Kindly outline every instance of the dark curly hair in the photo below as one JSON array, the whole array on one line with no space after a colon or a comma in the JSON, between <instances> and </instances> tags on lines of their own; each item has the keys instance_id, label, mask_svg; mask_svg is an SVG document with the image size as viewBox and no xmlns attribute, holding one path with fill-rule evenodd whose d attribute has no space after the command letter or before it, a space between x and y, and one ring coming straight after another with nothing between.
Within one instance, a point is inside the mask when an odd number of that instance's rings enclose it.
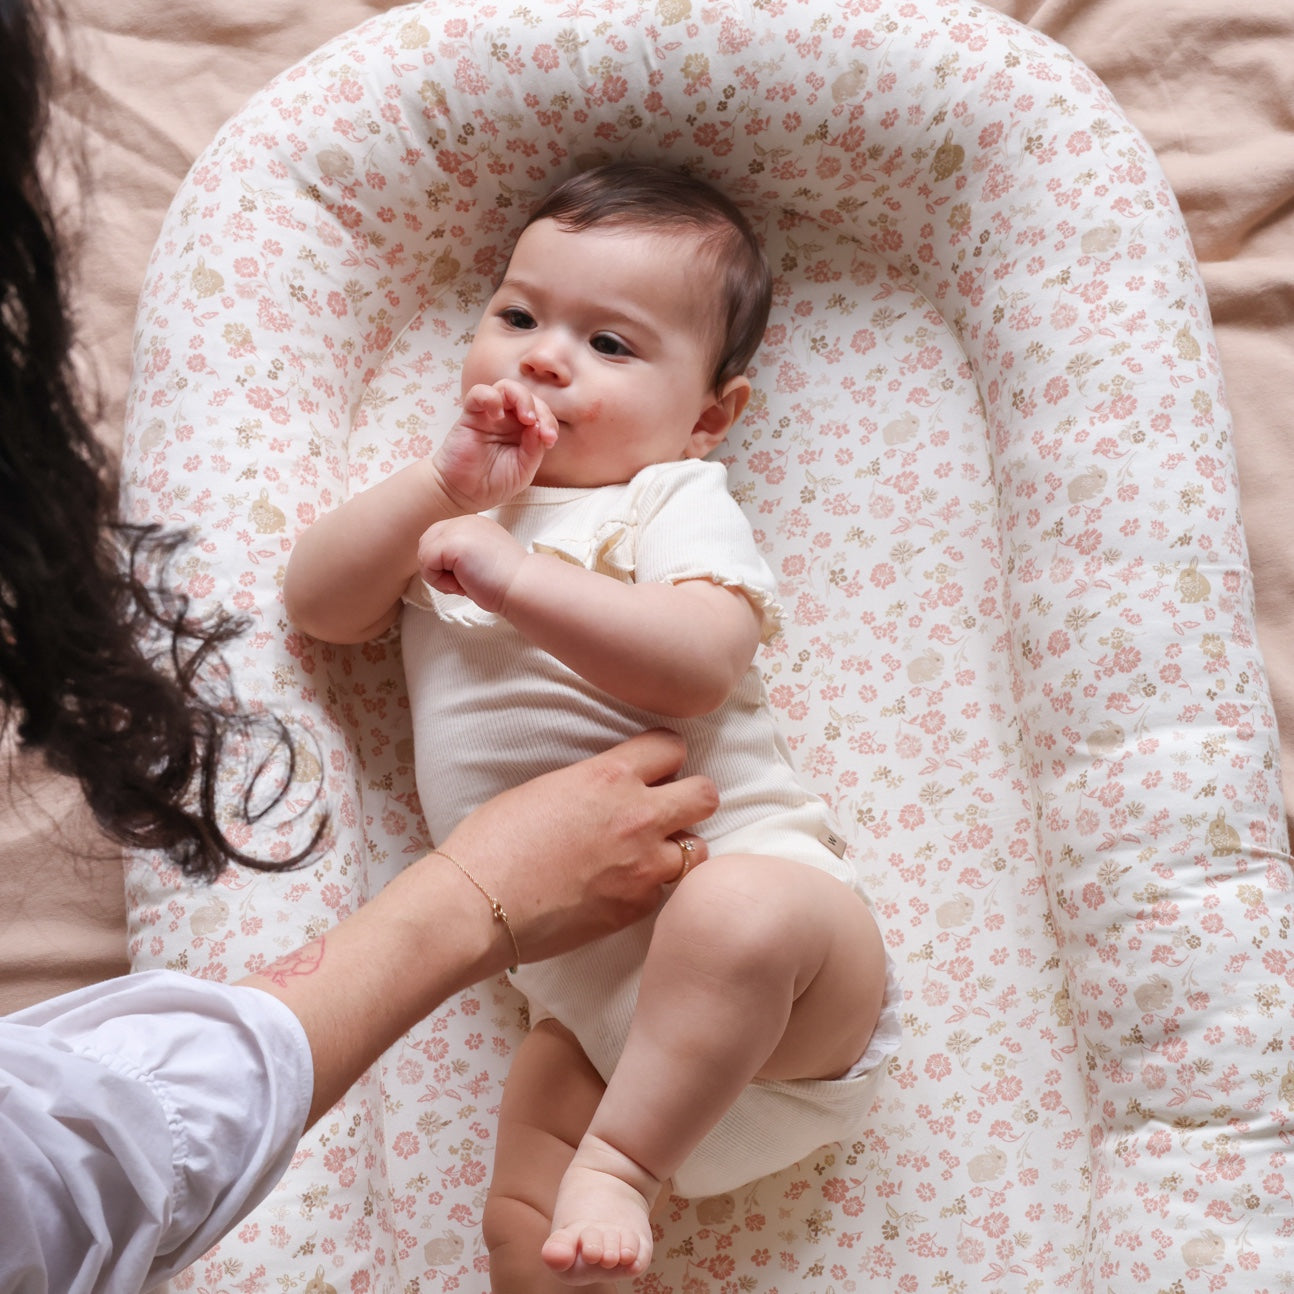
<instances>
[{"instance_id":1,"label":"dark curly hair","mask_svg":"<svg viewBox=\"0 0 1294 1294\"><path fill-rule=\"evenodd\" d=\"M212 878L230 862L268 870L300 864L314 852L325 827L321 814L305 847L278 861L246 852L235 845L220 820L231 812L238 828L256 823L283 801L296 768L294 745L280 720L239 710L219 651L246 627L225 612L195 618L186 597L167 585L168 561L187 538L184 534L124 522L117 514L115 482L104 449L92 429L74 368L74 336L55 221L38 160L47 125L50 64L45 24L58 16L28 0L0 0L0 248L0 732L13 728L21 745L42 751L50 767L78 778L97 821L112 837L129 846L166 851L187 875ZM219 773L233 753L245 761L234 806L219 792Z\"/></svg>"}]
</instances>

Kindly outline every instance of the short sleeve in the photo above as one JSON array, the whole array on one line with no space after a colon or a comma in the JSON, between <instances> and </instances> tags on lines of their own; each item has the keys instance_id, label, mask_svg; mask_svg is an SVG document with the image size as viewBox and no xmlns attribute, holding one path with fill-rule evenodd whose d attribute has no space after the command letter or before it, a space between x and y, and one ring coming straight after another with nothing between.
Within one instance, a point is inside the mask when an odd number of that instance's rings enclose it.
<instances>
[{"instance_id":1,"label":"short sleeve","mask_svg":"<svg viewBox=\"0 0 1294 1294\"><path fill-rule=\"evenodd\" d=\"M749 522L727 489L727 470L719 463L698 460L687 460L645 469L635 480L635 579L640 582L677 582L702 578L743 592L764 617L762 638L766 641L778 632L784 615L776 599L776 580L759 551Z\"/></svg>"},{"instance_id":2,"label":"short sleeve","mask_svg":"<svg viewBox=\"0 0 1294 1294\"><path fill-rule=\"evenodd\" d=\"M278 1000L255 989L209 983L162 970L110 981L51 1000L0 1021L0 1180L6 1235L0 1278L3 1288L11 1259L42 1273L50 1290L138 1291L187 1266L265 1196L287 1166L301 1134L312 1094L313 1074L308 1041L296 1017Z\"/></svg>"},{"instance_id":3,"label":"short sleeve","mask_svg":"<svg viewBox=\"0 0 1294 1294\"><path fill-rule=\"evenodd\" d=\"M531 487L510 503L487 513L528 548L618 580L645 583L674 583L701 578L743 592L762 617L762 638L766 641L778 632L784 615L776 600L776 580L760 553L749 523L727 488L727 471L720 463L691 459L648 466L626 483L593 488ZM480 623L494 618L461 597L439 594L415 574L401 595L406 604L434 612L443 619Z\"/></svg>"}]
</instances>

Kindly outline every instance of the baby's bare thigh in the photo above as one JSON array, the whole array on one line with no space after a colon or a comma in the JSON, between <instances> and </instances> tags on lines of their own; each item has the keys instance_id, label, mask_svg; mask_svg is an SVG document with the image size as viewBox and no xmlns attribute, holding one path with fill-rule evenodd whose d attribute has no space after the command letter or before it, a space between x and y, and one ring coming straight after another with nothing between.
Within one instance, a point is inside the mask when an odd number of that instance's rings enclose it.
<instances>
[{"instance_id":1,"label":"baby's bare thigh","mask_svg":"<svg viewBox=\"0 0 1294 1294\"><path fill-rule=\"evenodd\" d=\"M757 974L789 986L791 1005L782 1038L757 1076L770 1079L837 1078L862 1057L882 1011L887 978L887 960L881 932L868 905L854 889L829 873L801 862L765 855L719 855L693 870L670 897L657 928L658 935L671 928L689 937L709 937L727 948L735 966L757 967Z\"/></svg>"}]
</instances>

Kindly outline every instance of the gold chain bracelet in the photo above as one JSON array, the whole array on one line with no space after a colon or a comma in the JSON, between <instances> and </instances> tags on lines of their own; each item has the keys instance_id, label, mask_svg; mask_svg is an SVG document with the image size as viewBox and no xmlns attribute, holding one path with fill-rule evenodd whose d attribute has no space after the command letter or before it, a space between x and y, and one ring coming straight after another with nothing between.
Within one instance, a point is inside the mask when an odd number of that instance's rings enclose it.
<instances>
[{"instance_id":1,"label":"gold chain bracelet","mask_svg":"<svg viewBox=\"0 0 1294 1294\"><path fill-rule=\"evenodd\" d=\"M456 859L441 849L435 849L430 852L447 860L477 889L490 905L493 918L502 923L511 941L514 951L514 964L508 969L514 973L521 961L520 948L508 917L499 900L492 896L468 870Z\"/></svg>"}]
</instances>

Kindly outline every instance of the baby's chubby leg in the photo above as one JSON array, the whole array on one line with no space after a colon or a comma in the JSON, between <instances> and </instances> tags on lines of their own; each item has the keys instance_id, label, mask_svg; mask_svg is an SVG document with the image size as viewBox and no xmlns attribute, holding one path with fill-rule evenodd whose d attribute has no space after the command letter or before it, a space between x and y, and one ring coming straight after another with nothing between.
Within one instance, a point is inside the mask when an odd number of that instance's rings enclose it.
<instances>
[{"instance_id":1,"label":"baby's chubby leg","mask_svg":"<svg viewBox=\"0 0 1294 1294\"><path fill-rule=\"evenodd\" d=\"M623 1054L558 1192L552 1233L543 1247L544 1262L570 1282L630 1277L647 1268L651 1253L650 1209L664 1184L754 1076L776 1079L839 1077L863 1055L882 1009L887 967L881 935L866 904L842 882L814 868L773 857L744 855L714 858L687 876L662 909L654 931L631 1028Z\"/></svg>"},{"instance_id":2,"label":"baby's chubby leg","mask_svg":"<svg viewBox=\"0 0 1294 1294\"><path fill-rule=\"evenodd\" d=\"M494 1169L483 1217L483 1233L489 1252L492 1294L549 1294L567 1287L541 1263L540 1248L549 1233L558 1185L605 1089L602 1080L573 1036L553 1020L541 1021L523 1041L509 1073L501 1107ZM588 1294L610 1294L614 1287L608 1284Z\"/></svg>"}]
</instances>

